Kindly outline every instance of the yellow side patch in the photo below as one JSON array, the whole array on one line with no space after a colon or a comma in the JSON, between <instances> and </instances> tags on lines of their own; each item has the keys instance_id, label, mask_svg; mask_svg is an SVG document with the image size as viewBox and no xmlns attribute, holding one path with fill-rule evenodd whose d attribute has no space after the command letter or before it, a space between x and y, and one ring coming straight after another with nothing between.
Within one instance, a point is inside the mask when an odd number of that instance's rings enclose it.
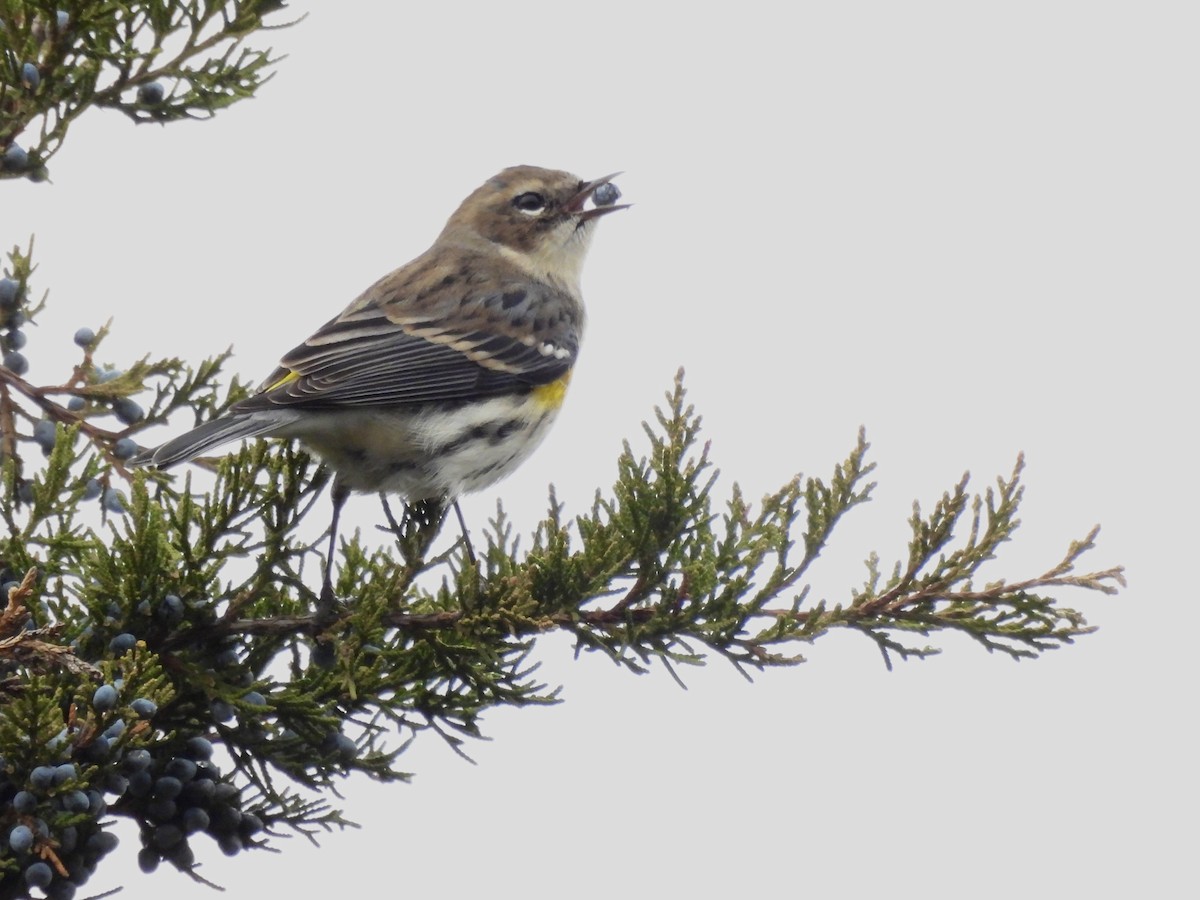
<instances>
[{"instance_id":1,"label":"yellow side patch","mask_svg":"<svg viewBox=\"0 0 1200 900\"><path fill-rule=\"evenodd\" d=\"M264 392L271 391L284 386L297 380L301 377L299 373L292 371L282 378L264 388Z\"/></svg>"},{"instance_id":2,"label":"yellow side patch","mask_svg":"<svg viewBox=\"0 0 1200 900\"><path fill-rule=\"evenodd\" d=\"M532 393L532 397L537 404L547 409L556 409L562 405L570 378L569 372L556 380L535 388Z\"/></svg>"}]
</instances>

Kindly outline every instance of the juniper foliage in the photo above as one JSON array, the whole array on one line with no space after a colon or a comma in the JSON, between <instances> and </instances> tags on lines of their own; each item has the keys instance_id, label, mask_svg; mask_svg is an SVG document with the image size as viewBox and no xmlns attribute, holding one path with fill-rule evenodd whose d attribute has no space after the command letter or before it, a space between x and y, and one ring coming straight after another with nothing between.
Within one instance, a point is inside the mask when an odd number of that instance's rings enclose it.
<instances>
[{"instance_id":1,"label":"juniper foliage","mask_svg":"<svg viewBox=\"0 0 1200 900\"><path fill-rule=\"evenodd\" d=\"M115 109L139 124L211 117L219 110L250 97L269 78L276 59L269 50L255 49L247 43L262 30L272 28L285 4L279 0L148 0L139 3L114 0L0 0L0 152L5 152L0 178L27 177L39 182L49 177L47 164L62 145L71 124L88 109Z\"/></svg>"}]
</instances>

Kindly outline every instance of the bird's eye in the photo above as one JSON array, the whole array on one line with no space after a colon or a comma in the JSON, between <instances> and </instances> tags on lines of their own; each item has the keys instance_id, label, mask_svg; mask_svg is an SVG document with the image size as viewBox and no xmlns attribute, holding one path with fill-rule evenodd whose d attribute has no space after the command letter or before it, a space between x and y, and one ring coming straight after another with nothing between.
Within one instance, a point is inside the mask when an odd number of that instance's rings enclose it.
<instances>
[{"instance_id":1,"label":"bird's eye","mask_svg":"<svg viewBox=\"0 0 1200 900\"><path fill-rule=\"evenodd\" d=\"M515 207L523 213L530 215L537 215L545 209L546 205L546 200L544 196L535 192L525 192L514 198L512 202Z\"/></svg>"}]
</instances>

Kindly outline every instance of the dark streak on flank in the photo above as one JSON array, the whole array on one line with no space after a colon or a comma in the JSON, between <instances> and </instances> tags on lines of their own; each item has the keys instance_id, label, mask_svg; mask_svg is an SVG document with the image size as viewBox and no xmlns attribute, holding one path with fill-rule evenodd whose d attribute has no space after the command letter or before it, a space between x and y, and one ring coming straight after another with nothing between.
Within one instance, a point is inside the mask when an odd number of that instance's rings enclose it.
<instances>
[{"instance_id":1,"label":"dark streak on flank","mask_svg":"<svg viewBox=\"0 0 1200 900\"><path fill-rule=\"evenodd\" d=\"M495 428L489 439L491 445L498 445L514 433L524 428L526 424L522 419L511 419L504 422Z\"/></svg>"}]
</instances>

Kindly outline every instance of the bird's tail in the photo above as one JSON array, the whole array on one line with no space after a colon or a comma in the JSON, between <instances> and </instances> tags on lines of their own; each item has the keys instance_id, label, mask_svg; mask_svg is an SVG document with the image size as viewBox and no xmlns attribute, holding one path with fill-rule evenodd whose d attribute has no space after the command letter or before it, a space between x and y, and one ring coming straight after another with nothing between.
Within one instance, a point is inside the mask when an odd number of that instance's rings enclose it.
<instances>
[{"instance_id":1,"label":"bird's tail","mask_svg":"<svg viewBox=\"0 0 1200 900\"><path fill-rule=\"evenodd\" d=\"M150 465L163 470L180 462L189 460L208 450L228 442L262 435L276 430L280 424L278 419L249 413L242 415L225 415L199 426L155 448L144 450L129 460L131 465Z\"/></svg>"}]
</instances>

